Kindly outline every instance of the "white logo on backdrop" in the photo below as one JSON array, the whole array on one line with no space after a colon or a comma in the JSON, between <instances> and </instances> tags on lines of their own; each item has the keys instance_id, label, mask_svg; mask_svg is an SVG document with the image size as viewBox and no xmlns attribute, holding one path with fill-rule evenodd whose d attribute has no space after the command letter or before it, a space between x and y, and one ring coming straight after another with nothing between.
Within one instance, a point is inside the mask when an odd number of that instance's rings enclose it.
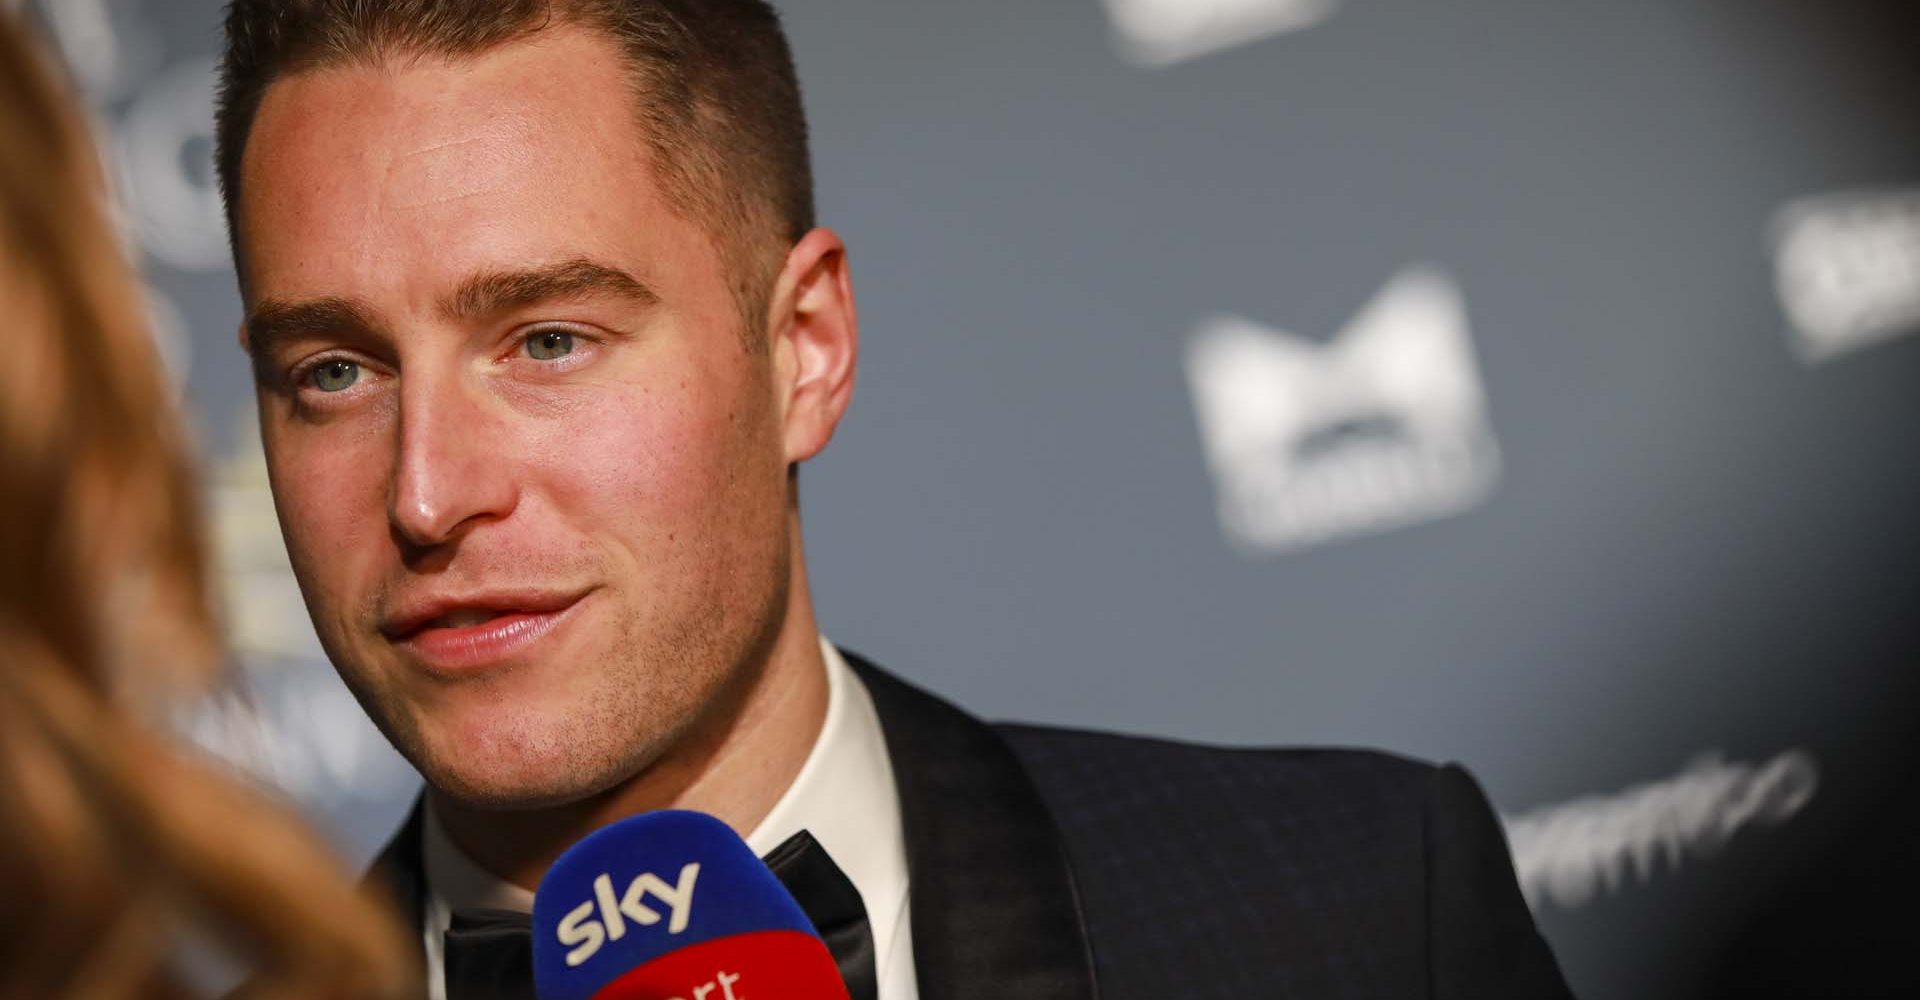
<instances>
[{"instance_id":1,"label":"white logo on backdrop","mask_svg":"<svg viewBox=\"0 0 1920 1000\"><path fill-rule=\"evenodd\" d=\"M302 669L260 670L252 660L244 689L224 689L178 720L178 731L195 744L249 776L284 793L307 807L327 812L355 802L378 803L395 801L418 785L416 774L375 729L357 702L326 664L307 662Z\"/></svg>"},{"instance_id":2,"label":"white logo on backdrop","mask_svg":"<svg viewBox=\"0 0 1920 1000\"><path fill-rule=\"evenodd\" d=\"M40 5L64 59L80 86L97 101L117 100L128 95L138 83L151 75L163 61L156 34L146 22L139 4L110 4L105 0L47 0Z\"/></svg>"},{"instance_id":3,"label":"white logo on backdrop","mask_svg":"<svg viewBox=\"0 0 1920 1000\"><path fill-rule=\"evenodd\" d=\"M115 220L125 239L156 261L187 272L217 272L230 268L224 219L211 163L215 61L204 57L165 68L158 36L140 4L109 4L102 0L65 0L41 5L62 58L95 106L127 104L121 113L96 122L107 173L116 182ZM150 285L145 290L151 309L152 327L172 375L183 385L192 355L179 310L164 293Z\"/></svg>"},{"instance_id":4,"label":"white logo on backdrop","mask_svg":"<svg viewBox=\"0 0 1920 1000\"><path fill-rule=\"evenodd\" d=\"M1815 760L1804 750L1790 750L1760 765L1723 761L1717 752L1701 756L1675 777L1638 786L1611 796L1595 796L1535 811L1505 822L1521 888L1535 910L1549 900L1564 908L1580 908L1602 891L1616 892L1629 873L1644 884L1663 859L1669 871L1678 870L1685 861L1713 856L1737 831L1752 825L1778 825L1801 811L1815 795L1819 778Z\"/></svg>"},{"instance_id":5,"label":"white logo on backdrop","mask_svg":"<svg viewBox=\"0 0 1920 1000\"><path fill-rule=\"evenodd\" d=\"M115 132L122 186L136 237L143 248L161 262L183 271L223 271L231 267L226 224L211 162L216 63L208 57L174 65L149 82L129 108Z\"/></svg>"},{"instance_id":6,"label":"white logo on backdrop","mask_svg":"<svg viewBox=\"0 0 1920 1000\"><path fill-rule=\"evenodd\" d=\"M1777 291L1796 335L1795 344L1805 361L1819 362L1905 334L1920 332L1920 189L1829 194L1791 202L1776 214L1773 226Z\"/></svg>"},{"instance_id":7,"label":"white logo on backdrop","mask_svg":"<svg viewBox=\"0 0 1920 1000\"><path fill-rule=\"evenodd\" d=\"M1280 551L1450 515L1473 507L1489 496L1500 476L1500 455L1487 415L1460 290L1446 275L1425 267L1400 272L1332 342L1319 345L1235 316L1210 320L1191 337L1186 362L1206 454L1216 484L1220 518L1229 539L1253 551Z\"/></svg>"},{"instance_id":8,"label":"white logo on backdrop","mask_svg":"<svg viewBox=\"0 0 1920 1000\"><path fill-rule=\"evenodd\" d=\"M266 464L252 419L243 414L235 423L236 451L218 465L210 492L214 549L223 584L229 643L241 657L277 660L324 660L290 564L273 503Z\"/></svg>"},{"instance_id":9,"label":"white logo on backdrop","mask_svg":"<svg viewBox=\"0 0 1920 1000\"><path fill-rule=\"evenodd\" d=\"M1121 52L1132 61L1148 67L1165 66L1265 38L1310 27L1334 14L1340 0L1104 0Z\"/></svg>"}]
</instances>

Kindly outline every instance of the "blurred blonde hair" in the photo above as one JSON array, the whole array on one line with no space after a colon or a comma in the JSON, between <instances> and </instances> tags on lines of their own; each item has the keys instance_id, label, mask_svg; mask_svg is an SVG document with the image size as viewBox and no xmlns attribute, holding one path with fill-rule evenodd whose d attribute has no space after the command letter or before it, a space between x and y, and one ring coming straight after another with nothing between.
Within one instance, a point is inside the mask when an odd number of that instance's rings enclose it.
<instances>
[{"instance_id":1,"label":"blurred blonde hair","mask_svg":"<svg viewBox=\"0 0 1920 1000\"><path fill-rule=\"evenodd\" d=\"M153 719L214 680L219 665L196 500L181 427L131 271L108 226L100 165L59 81L16 19L0 9L0 383L0 998L192 996L180 959L183 941L214 945L252 977L240 995L252 997L400 997L418 990L418 974L398 921L361 893L322 842L291 815L175 745Z\"/></svg>"}]
</instances>

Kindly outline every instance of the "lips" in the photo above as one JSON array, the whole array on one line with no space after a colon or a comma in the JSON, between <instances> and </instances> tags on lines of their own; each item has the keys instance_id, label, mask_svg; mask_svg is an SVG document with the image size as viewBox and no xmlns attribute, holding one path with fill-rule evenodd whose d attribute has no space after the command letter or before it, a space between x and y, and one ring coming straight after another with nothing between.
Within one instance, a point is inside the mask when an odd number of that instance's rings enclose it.
<instances>
[{"instance_id":1,"label":"lips","mask_svg":"<svg viewBox=\"0 0 1920 1000\"><path fill-rule=\"evenodd\" d=\"M425 623L421 628L446 628L450 629L465 628L480 625L512 612L481 608L464 608L437 617Z\"/></svg>"},{"instance_id":2,"label":"lips","mask_svg":"<svg viewBox=\"0 0 1920 1000\"><path fill-rule=\"evenodd\" d=\"M388 616L380 629L390 643L411 654L430 670L441 672L465 672L524 659L533 649L573 617L587 592L557 593L487 594L416 601Z\"/></svg>"}]
</instances>

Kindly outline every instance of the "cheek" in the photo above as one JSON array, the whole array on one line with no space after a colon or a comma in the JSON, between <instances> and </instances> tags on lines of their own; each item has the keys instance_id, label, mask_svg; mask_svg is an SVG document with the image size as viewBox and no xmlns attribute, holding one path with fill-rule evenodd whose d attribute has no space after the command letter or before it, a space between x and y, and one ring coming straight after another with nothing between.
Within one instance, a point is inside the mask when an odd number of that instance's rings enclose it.
<instances>
[{"instance_id":1,"label":"cheek","mask_svg":"<svg viewBox=\"0 0 1920 1000\"><path fill-rule=\"evenodd\" d=\"M780 459L759 394L722 379L657 380L647 385L609 383L592 402L553 422L546 422L525 457L556 509L580 531L599 536L615 535L640 558L650 562L668 551L688 552L729 547L744 532L765 533L759 522L769 509L779 510L784 497L770 495L781 483L767 472Z\"/></svg>"},{"instance_id":2,"label":"cheek","mask_svg":"<svg viewBox=\"0 0 1920 1000\"><path fill-rule=\"evenodd\" d=\"M526 458L561 510L591 518L591 525L640 527L667 533L694 521L722 492L732 451L723 420L717 422L695 393L673 389L608 388L589 405L543 425Z\"/></svg>"},{"instance_id":3,"label":"cheek","mask_svg":"<svg viewBox=\"0 0 1920 1000\"><path fill-rule=\"evenodd\" d=\"M270 483L278 516L293 564L310 595L327 598L346 590L365 568L376 563L386 543L386 488L391 452L377 436L351 427L295 428L269 423L264 437ZM274 419L263 413L263 422Z\"/></svg>"}]
</instances>

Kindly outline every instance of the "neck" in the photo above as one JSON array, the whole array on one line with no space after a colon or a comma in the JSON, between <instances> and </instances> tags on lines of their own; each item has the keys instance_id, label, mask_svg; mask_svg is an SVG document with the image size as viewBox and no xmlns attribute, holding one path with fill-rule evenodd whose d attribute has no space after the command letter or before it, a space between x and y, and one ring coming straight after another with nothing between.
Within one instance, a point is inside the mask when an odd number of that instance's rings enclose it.
<instances>
[{"instance_id":1,"label":"neck","mask_svg":"<svg viewBox=\"0 0 1920 1000\"><path fill-rule=\"evenodd\" d=\"M471 809L430 788L427 793L436 817L450 838L469 858L496 876L531 890L558 855L588 833L612 822L647 811L666 808L690 809L717 816L745 838L766 816L794 780L817 739L825 718L829 685L797 540L787 611L763 662L744 668L737 689L717 701L698 724L661 759L604 793L556 806L504 812Z\"/></svg>"}]
</instances>

